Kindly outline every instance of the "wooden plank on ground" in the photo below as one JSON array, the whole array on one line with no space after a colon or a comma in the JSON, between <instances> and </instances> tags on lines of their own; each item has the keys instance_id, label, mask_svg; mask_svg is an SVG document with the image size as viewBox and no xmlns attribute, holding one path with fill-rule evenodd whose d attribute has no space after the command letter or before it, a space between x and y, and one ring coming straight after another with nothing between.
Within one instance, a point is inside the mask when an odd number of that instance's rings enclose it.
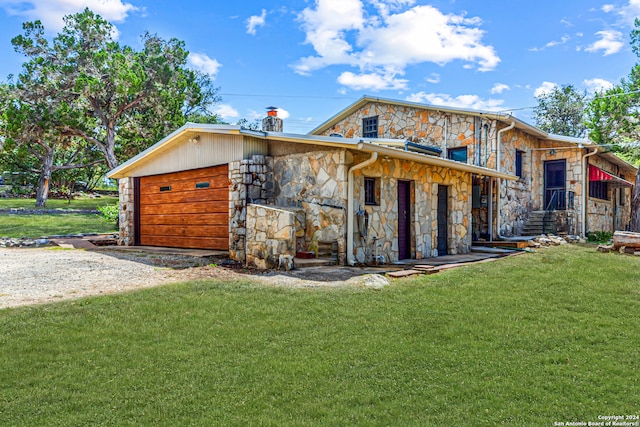
<instances>
[{"instance_id":1,"label":"wooden plank on ground","mask_svg":"<svg viewBox=\"0 0 640 427\"><path fill-rule=\"evenodd\" d=\"M423 274L423 271L413 270L415 269L410 269L408 270L403 270L387 273L388 276L394 278L402 278L420 274Z\"/></svg>"}]
</instances>

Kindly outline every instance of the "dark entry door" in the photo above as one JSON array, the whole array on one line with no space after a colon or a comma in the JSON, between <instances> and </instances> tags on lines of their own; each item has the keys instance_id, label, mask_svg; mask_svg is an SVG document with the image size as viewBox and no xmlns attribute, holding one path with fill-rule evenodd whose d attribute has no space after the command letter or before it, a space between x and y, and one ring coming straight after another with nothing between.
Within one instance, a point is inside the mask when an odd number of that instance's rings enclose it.
<instances>
[{"instance_id":1,"label":"dark entry door","mask_svg":"<svg viewBox=\"0 0 640 427\"><path fill-rule=\"evenodd\" d=\"M545 161L544 166L544 185L545 187L544 210L566 210L566 160L555 160L553 161Z\"/></svg>"},{"instance_id":2,"label":"dark entry door","mask_svg":"<svg viewBox=\"0 0 640 427\"><path fill-rule=\"evenodd\" d=\"M411 257L410 238L410 214L411 210L410 185L410 181L398 181L398 259L406 259Z\"/></svg>"},{"instance_id":3,"label":"dark entry door","mask_svg":"<svg viewBox=\"0 0 640 427\"><path fill-rule=\"evenodd\" d=\"M437 213L438 233L437 243L438 255L447 255L447 246L448 234L447 230L448 226L448 187L440 185L438 187L438 209Z\"/></svg>"}]
</instances>

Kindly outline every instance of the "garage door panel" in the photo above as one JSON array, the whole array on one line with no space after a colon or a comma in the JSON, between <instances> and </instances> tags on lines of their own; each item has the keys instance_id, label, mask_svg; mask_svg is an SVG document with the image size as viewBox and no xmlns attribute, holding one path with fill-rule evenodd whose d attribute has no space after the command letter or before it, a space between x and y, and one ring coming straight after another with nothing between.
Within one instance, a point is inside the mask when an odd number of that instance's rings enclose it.
<instances>
[{"instance_id":1,"label":"garage door panel","mask_svg":"<svg viewBox=\"0 0 640 427\"><path fill-rule=\"evenodd\" d=\"M139 178L138 196L139 204L139 221L138 240L141 245L229 250L229 192L228 165L213 167Z\"/></svg>"},{"instance_id":2,"label":"garage door panel","mask_svg":"<svg viewBox=\"0 0 640 427\"><path fill-rule=\"evenodd\" d=\"M156 246L171 247L186 248L205 249L228 250L228 237L224 238L191 237L180 237L174 236L170 237L164 236L141 236L140 240L140 244L144 246Z\"/></svg>"},{"instance_id":3,"label":"garage door panel","mask_svg":"<svg viewBox=\"0 0 640 427\"><path fill-rule=\"evenodd\" d=\"M141 236L149 236L153 235L160 236L172 236L195 237L228 237L228 226L221 225L215 226L190 226L168 225L141 225L140 230Z\"/></svg>"},{"instance_id":4,"label":"garage door panel","mask_svg":"<svg viewBox=\"0 0 640 427\"><path fill-rule=\"evenodd\" d=\"M208 204L198 203L170 204L152 205L141 205L140 209L141 217L141 223L144 223L144 216L148 215L167 214L193 214L204 213L202 214L211 213L228 213L229 210L227 201L223 207L221 203L206 203Z\"/></svg>"},{"instance_id":5,"label":"garage door panel","mask_svg":"<svg viewBox=\"0 0 640 427\"><path fill-rule=\"evenodd\" d=\"M178 181L192 179L214 177L225 177L228 179L228 165L222 165L216 167L170 173L161 175L156 175L144 177L141 178L141 185L153 185L163 183L170 181Z\"/></svg>"},{"instance_id":6,"label":"garage door panel","mask_svg":"<svg viewBox=\"0 0 640 427\"><path fill-rule=\"evenodd\" d=\"M163 214L153 215L149 215L145 217L145 224L149 225L221 225L228 226L228 212L223 213L199 214L168 215Z\"/></svg>"},{"instance_id":7,"label":"garage door panel","mask_svg":"<svg viewBox=\"0 0 640 427\"><path fill-rule=\"evenodd\" d=\"M200 202L207 203L218 203L222 200L228 201L228 189L199 189L194 191L174 192L168 192L157 194L140 195L140 201L141 205L165 204L186 203Z\"/></svg>"},{"instance_id":8,"label":"garage door panel","mask_svg":"<svg viewBox=\"0 0 640 427\"><path fill-rule=\"evenodd\" d=\"M223 189L228 190L229 184L229 179L225 176L224 177L214 178L190 179L181 181L171 180L167 180L164 182L148 185L141 185L140 190L140 195L159 194L163 194L177 192L197 190L202 191L208 189ZM196 184L205 184L205 183L209 184L208 188L196 188ZM168 191L166 187L170 188Z\"/></svg>"}]
</instances>

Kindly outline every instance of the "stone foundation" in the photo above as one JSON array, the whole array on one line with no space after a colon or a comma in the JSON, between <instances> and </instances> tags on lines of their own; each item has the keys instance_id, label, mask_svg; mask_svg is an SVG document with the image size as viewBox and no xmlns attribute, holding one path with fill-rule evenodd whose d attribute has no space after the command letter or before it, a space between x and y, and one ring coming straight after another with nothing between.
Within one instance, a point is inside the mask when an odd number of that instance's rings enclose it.
<instances>
[{"instance_id":1,"label":"stone foundation","mask_svg":"<svg viewBox=\"0 0 640 427\"><path fill-rule=\"evenodd\" d=\"M246 261L247 265L263 269L277 269L281 268L288 269L287 262L295 257L296 251L296 212L292 211L265 206L251 204L247 205L246 226Z\"/></svg>"}]
</instances>

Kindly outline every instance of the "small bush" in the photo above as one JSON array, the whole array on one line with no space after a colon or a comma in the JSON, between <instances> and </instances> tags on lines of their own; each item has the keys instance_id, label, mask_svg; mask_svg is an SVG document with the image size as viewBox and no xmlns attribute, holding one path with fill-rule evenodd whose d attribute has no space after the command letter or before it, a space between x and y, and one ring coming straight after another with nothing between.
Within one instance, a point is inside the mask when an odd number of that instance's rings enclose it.
<instances>
[{"instance_id":1,"label":"small bush","mask_svg":"<svg viewBox=\"0 0 640 427\"><path fill-rule=\"evenodd\" d=\"M594 232L590 232L588 236L588 241L594 243L606 243L612 240L613 234L610 232L600 231L596 231Z\"/></svg>"},{"instance_id":2,"label":"small bush","mask_svg":"<svg viewBox=\"0 0 640 427\"><path fill-rule=\"evenodd\" d=\"M119 206L120 205L116 204L114 205L110 205L99 207L98 208L98 209L102 215L107 221L111 222L118 223L119 215Z\"/></svg>"}]
</instances>

